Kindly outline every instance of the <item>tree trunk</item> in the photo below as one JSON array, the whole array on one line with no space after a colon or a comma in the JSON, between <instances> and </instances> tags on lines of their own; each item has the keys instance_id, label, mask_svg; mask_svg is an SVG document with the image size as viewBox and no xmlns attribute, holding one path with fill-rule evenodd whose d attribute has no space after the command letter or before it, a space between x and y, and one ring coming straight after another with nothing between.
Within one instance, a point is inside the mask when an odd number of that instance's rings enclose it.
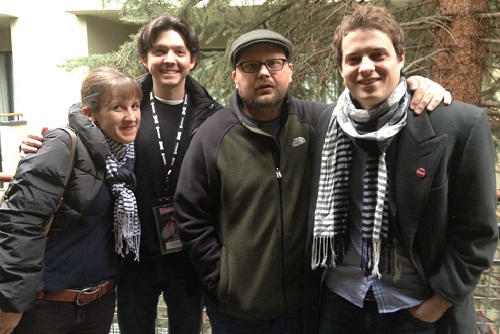
<instances>
[{"instance_id":1,"label":"tree trunk","mask_svg":"<svg viewBox=\"0 0 500 334\"><path fill-rule=\"evenodd\" d=\"M487 12L488 8L487 0L437 0L437 15L448 16L453 20L446 26L437 29L433 46L435 50L441 48L449 48L450 52L441 52L434 59L431 69L431 78L438 82L451 92L454 100L458 100L479 106L480 102L482 77L485 65L486 45L478 41L478 38L486 38L488 31L488 21L479 19L477 14Z\"/></svg>"}]
</instances>

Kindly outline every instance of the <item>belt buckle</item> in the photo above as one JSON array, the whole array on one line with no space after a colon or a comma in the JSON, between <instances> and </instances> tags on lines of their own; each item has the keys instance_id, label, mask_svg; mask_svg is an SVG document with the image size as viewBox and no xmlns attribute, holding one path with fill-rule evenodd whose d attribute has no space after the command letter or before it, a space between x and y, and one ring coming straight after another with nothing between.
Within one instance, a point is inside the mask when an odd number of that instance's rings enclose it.
<instances>
[{"instance_id":1,"label":"belt buckle","mask_svg":"<svg viewBox=\"0 0 500 334\"><path fill-rule=\"evenodd\" d=\"M90 303L91 302L80 302L80 297L81 297L83 293L92 292L93 292L100 288L101 287L97 287L97 288L94 286L90 287L89 287L81 289L77 295L75 302L78 306L84 306Z\"/></svg>"}]
</instances>

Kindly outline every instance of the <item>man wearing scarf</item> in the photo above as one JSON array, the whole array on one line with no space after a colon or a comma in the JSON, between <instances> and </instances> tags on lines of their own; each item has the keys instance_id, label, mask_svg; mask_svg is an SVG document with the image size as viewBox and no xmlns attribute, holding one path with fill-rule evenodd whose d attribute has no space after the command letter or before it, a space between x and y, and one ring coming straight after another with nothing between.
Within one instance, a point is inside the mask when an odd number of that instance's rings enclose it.
<instances>
[{"instance_id":1,"label":"man wearing scarf","mask_svg":"<svg viewBox=\"0 0 500 334\"><path fill-rule=\"evenodd\" d=\"M476 107L455 101L449 106L440 105L434 112L415 115L407 110L411 96L402 70L405 58L403 31L392 15L384 8L368 5L359 7L337 27L332 45L346 88L335 105L324 111L317 130L323 144L317 146L314 183L317 188L311 201L310 236L313 268L326 268L323 282L320 333L477 333L473 300L473 291L483 271L491 265L498 238L496 213L495 154L486 112Z\"/></svg>"}]
</instances>

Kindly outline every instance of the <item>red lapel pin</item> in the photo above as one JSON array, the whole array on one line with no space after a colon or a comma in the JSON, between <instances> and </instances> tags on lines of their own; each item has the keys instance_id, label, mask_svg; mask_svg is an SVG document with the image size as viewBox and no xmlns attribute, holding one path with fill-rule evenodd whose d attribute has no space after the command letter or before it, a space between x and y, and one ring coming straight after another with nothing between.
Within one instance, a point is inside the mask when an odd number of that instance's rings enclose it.
<instances>
[{"instance_id":1,"label":"red lapel pin","mask_svg":"<svg viewBox=\"0 0 500 334\"><path fill-rule=\"evenodd\" d=\"M418 168L416 172L417 177L422 178L424 178L426 175L426 170L423 168Z\"/></svg>"}]
</instances>

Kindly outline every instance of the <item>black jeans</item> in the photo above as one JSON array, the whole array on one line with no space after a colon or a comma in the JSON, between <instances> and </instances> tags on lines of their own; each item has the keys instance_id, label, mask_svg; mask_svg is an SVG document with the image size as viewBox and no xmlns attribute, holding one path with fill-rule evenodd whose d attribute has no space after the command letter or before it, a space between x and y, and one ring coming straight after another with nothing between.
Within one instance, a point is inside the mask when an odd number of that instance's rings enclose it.
<instances>
[{"instance_id":1,"label":"black jeans","mask_svg":"<svg viewBox=\"0 0 500 334\"><path fill-rule=\"evenodd\" d=\"M74 302L46 301L40 300L36 301L34 309L24 313L19 324L12 334L31 334L35 333L40 334L109 334L115 310L115 291L113 290L104 296L90 303L83 306L79 306Z\"/></svg>"},{"instance_id":2,"label":"black jeans","mask_svg":"<svg viewBox=\"0 0 500 334\"><path fill-rule=\"evenodd\" d=\"M378 313L377 303L373 302L365 302L364 307L360 308L343 298L333 292L324 286L323 291L320 325L320 334L326 334L330 333L335 334L436 334L436 327L434 323L426 323L412 316L408 309L405 309L391 313Z\"/></svg>"},{"instance_id":3,"label":"black jeans","mask_svg":"<svg viewBox=\"0 0 500 334\"><path fill-rule=\"evenodd\" d=\"M143 259L139 262L126 260L117 287L118 320L121 334L152 334L157 333L155 329L159 297L163 292L163 299L167 305L169 334L199 334L201 330L203 302L201 286L192 286L188 283L184 268L185 264L181 253L176 253L160 259Z\"/></svg>"},{"instance_id":4,"label":"black jeans","mask_svg":"<svg viewBox=\"0 0 500 334\"><path fill-rule=\"evenodd\" d=\"M248 320L239 318L225 313L217 309L215 305L207 298L205 298L205 302L207 313L210 319L212 334L298 334L302 333L302 311L300 310L280 316L257 320Z\"/></svg>"}]
</instances>

